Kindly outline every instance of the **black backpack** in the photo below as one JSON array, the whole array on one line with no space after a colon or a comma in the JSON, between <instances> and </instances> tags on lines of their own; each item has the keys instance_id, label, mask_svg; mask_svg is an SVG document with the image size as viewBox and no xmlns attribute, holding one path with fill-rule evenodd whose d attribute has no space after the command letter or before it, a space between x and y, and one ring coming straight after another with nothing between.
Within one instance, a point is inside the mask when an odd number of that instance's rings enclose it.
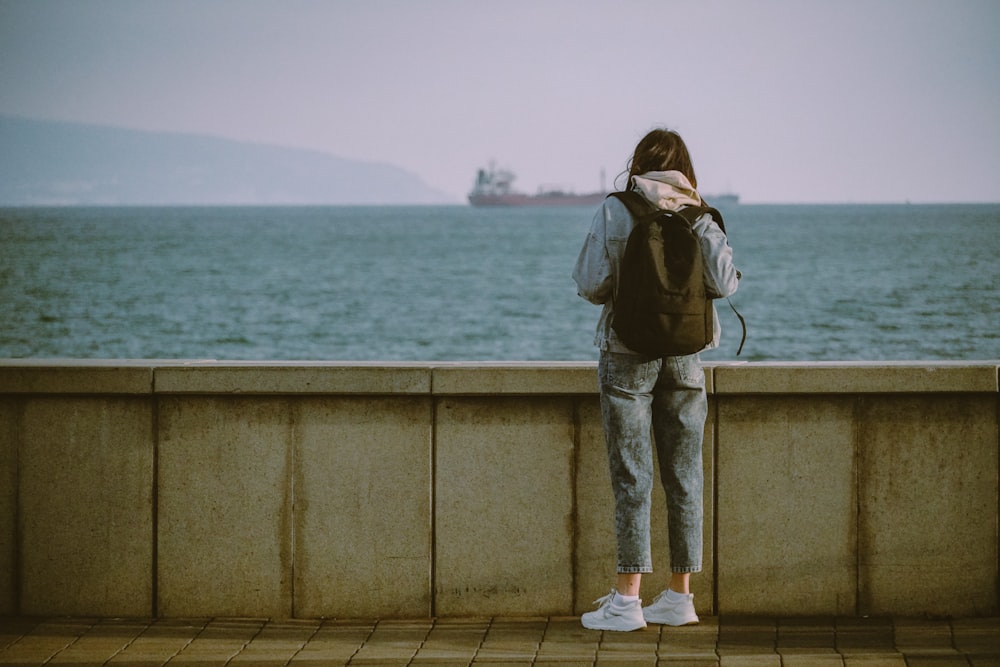
<instances>
[{"instance_id":1,"label":"black backpack","mask_svg":"<svg viewBox=\"0 0 1000 667\"><path fill-rule=\"evenodd\" d=\"M702 351L714 338L714 311L712 300L720 296L708 293L704 280L704 262L699 239L692 229L693 222L708 211L725 234L723 218L716 209L705 206L692 206L673 211L658 208L636 191L611 193L624 203L634 218L635 224L628 238L621 266L614 306L613 328L624 344L634 351L654 357L687 355ZM745 323L737 311L745 331Z\"/></svg>"}]
</instances>

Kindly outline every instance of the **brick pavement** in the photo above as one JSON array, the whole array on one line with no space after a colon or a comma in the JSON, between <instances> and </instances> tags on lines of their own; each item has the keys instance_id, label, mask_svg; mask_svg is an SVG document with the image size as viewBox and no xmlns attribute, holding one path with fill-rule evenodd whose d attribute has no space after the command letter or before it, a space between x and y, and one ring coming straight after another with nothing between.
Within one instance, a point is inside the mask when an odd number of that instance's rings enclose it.
<instances>
[{"instance_id":1,"label":"brick pavement","mask_svg":"<svg viewBox=\"0 0 1000 667\"><path fill-rule=\"evenodd\" d=\"M363 665L482 666L534 665L573 667L678 665L694 667L933 666L1000 667L1000 618L944 620L828 618L824 619L703 618L700 625L677 628L654 626L630 634L583 630L577 617L567 618L498 618L398 620L130 619L60 618L0 618L0 665L112 665L116 666L251 665L258 667Z\"/></svg>"}]
</instances>

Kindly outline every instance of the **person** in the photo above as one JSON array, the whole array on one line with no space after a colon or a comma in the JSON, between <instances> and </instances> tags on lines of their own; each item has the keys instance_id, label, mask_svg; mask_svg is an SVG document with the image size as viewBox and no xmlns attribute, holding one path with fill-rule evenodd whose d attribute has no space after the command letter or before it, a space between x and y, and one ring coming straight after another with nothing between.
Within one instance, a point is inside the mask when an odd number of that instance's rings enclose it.
<instances>
[{"instance_id":1,"label":"person","mask_svg":"<svg viewBox=\"0 0 1000 667\"><path fill-rule=\"evenodd\" d=\"M702 439L707 412L705 381L699 354L651 358L626 348L612 328L614 296L625 246L634 222L625 205L616 197L607 197L595 215L573 272L579 295L602 308L594 341L599 349L598 371L601 409L615 505L615 527L617 547L617 581L610 594L594 602L600 607L583 615L580 622L589 629L628 631L646 627L646 623L684 625L698 622L690 589L690 574L701 571L703 507ZM672 210L703 204L689 151L678 132L660 127L649 132L636 146L628 167L627 189L636 190L659 208ZM650 508L654 475L652 446L655 442L661 481L666 492L671 574L668 587L644 608L639 595L642 574L652 572L650 540ZM739 276L726 235L708 212L698 217L691 228L699 238L704 260L704 282L713 296L726 297L737 291ZM716 316L713 340L705 349L717 347L721 330Z\"/></svg>"}]
</instances>

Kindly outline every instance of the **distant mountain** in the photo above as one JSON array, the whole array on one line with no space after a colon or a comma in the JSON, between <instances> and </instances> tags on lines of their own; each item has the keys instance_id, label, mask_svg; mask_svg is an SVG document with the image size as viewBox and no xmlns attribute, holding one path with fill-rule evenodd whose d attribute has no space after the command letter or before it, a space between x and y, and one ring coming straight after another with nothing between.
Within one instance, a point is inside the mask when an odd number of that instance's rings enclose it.
<instances>
[{"instance_id":1,"label":"distant mountain","mask_svg":"<svg viewBox=\"0 0 1000 667\"><path fill-rule=\"evenodd\" d=\"M146 132L91 125L33 120L0 115L0 205L108 205L416 204L457 203L453 196L430 188L417 176L393 165L349 160L325 153L226 140L196 135Z\"/></svg>"}]
</instances>

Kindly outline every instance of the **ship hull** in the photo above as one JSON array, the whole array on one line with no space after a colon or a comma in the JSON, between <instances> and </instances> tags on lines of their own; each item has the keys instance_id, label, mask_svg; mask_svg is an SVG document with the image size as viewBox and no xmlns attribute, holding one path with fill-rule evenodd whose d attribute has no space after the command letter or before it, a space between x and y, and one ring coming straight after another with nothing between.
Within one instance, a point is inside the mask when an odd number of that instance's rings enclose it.
<instances>
[{"instance_id":1,"label":"ship hull","mask_svg":"<svg viewBox=\"0 0 1000 667\"><path fill-rule=\"evenodd\" d=\"M719 194L704 195L704 200L710 205L718 208L735 206L739 204L739 197L737 194L729 193L723 193Z\"/></svg>"},{"instance_id":2,"label":"ship hull","mask_svg":"<svg viewBox=\"0 0 1000 667\"><path fill-rule=\"evenodd\" d=\"M534 195L512 193L498 194L473 194L468 197L470 205L480 207L513 207L550 206L592 206L601 203L607 195L601 193L580 194L560 193L546 193Z\"/></svg>"}]
</instances>

